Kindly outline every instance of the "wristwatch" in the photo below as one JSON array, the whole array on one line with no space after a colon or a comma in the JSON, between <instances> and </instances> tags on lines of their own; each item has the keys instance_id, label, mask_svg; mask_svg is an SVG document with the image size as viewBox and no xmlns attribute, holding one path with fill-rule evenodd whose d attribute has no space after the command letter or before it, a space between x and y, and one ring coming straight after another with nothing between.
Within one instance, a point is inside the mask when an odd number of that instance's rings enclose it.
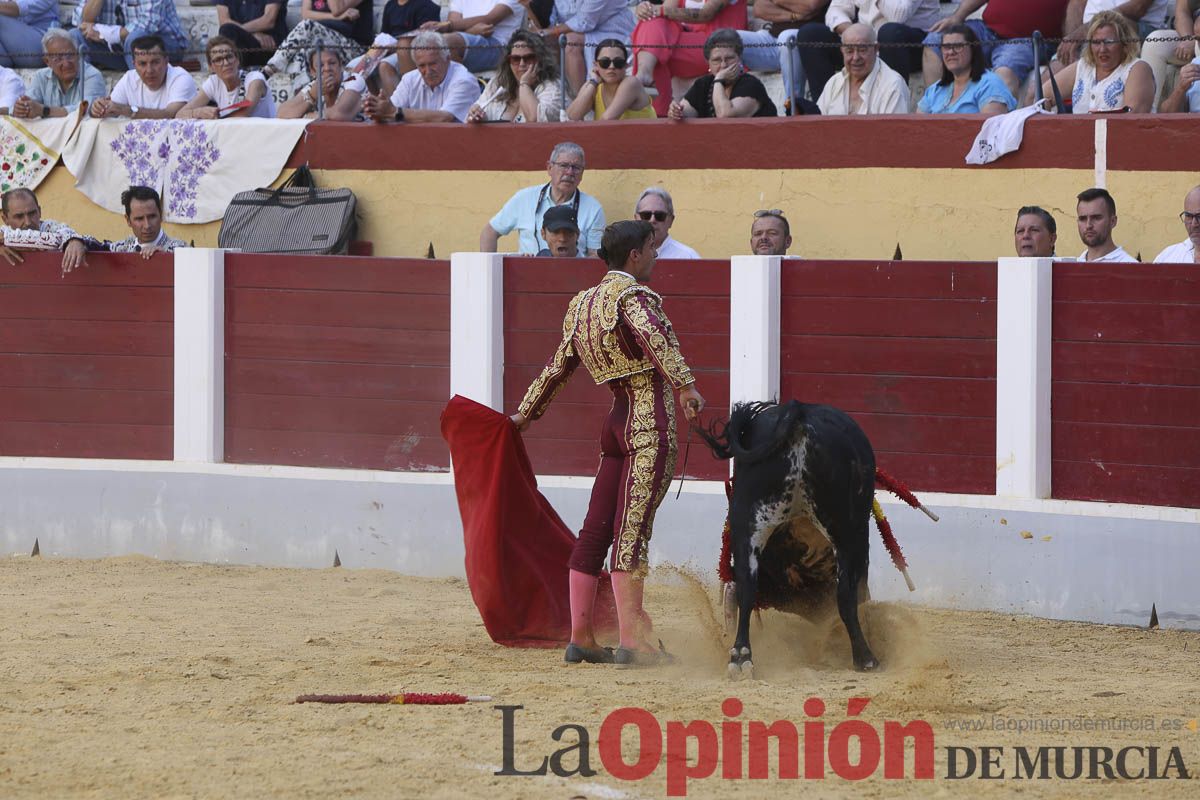
<instances>
[{"instance_id":1,"label":"wristwatch","mask_svg":"<svg viewBox=\"0 0 1200 800\"><path fill-rule=\"evenodd\" d=\"M131 113L131 117L136 117L140 110L140 106L132 105L130 107Z\"/></svg>"},{"instance_id":2,"label":"wristwatch","mask_svg":"<svg viewBox=\"0 0 1200 800\"><path fill-rule=\"evenodd\" d=\"M50 107L44 103L41 113L41 118L48 118L50 115Z\"/></svg>"},{"instance_id":3,"label":"wristwatch","mask_svg":"<svg viewBox=\"0 0 1200 800\"><path fill-rule=\"evenodd\" d=\"M399 122L404 122L404 113L403 108L398 107L394 115L394 121Z\"/></svg>"}]
</instances>

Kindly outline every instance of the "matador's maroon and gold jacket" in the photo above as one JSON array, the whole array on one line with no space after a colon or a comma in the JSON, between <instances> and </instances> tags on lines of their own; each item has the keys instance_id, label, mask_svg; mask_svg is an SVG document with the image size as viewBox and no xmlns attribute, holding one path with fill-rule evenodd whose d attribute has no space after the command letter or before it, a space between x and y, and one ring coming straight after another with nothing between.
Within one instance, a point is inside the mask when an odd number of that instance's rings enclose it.
<instances>
[{"instance_id":1,"label":"matador's maroon and gold jacket","mask_svg":"<svg viewBox=\"0 0 1200 800\"><path fill-rule=\"evenodd\" d=\"M533 421L539 418L582 361L597 385L651 370L658 370L676 390L695 381L680 352L679 344L669 320L663 311L661 297L626 273L614 270L607 273L597 286L579 293L571 301L564 319L562 341L539 377L532 383L519 407L520 413Z\"/></svg>"}]
</instances>

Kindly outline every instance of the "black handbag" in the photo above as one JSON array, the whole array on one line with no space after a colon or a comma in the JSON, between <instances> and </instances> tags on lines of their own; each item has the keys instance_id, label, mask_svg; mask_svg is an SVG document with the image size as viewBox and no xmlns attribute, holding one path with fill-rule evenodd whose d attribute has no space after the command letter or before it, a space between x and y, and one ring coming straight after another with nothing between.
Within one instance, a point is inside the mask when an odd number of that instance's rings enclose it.
<instances>
[{"instance_id":1,"label":"black handbag","mask_svg":"<svg viewBox=\"0 0 1200 800\"><path fill-rule=\"evenodd\" d=\"M218 246L254 253L320 254L345 254L357 232L356 197L350 189L318 189L307 165L299 167L278 189L261 188L238 193L226 209L218 239Z\"/></svg>"}]
</instances>

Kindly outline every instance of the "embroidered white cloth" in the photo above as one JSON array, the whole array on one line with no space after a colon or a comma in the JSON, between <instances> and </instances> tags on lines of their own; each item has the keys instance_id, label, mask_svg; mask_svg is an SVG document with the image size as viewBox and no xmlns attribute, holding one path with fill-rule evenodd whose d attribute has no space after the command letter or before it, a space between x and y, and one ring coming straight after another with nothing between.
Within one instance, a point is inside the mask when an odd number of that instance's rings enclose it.
<instances>
[{"instance_id":1,"label":"embroidered white cloth","mask_svg":"<svg viewBox=\"0 0 1200 800\"><path fill-rule=\"evenodd\" d=\"M131 185L149 186L161 192L165 221L180 223L202 223L220 219L236 193L268 185L277 178L309 120L271 120L252 118L218 120L86 120L62 154L64 164L76 179L76 187L94 202L111 211L124 214L119 195Z\"/></svg>"},{"instance_id":2,"label":"embroidered white cloth","mask_svg":"<svg viewBox=\"0 0 1200 800\"><path fill-rule=\"evenodd\" d=\"M1042 105L1036 104L1030 106L987 118L965 158L966 164L981 165L995 161L1005 154L1018 150L1023 140L1023 129L1026 121L1032 116L1039 113L1046 113Z\"/></svg>"},{"instance_id":3,"label":"embroidered white cloth","mask_svg":"<svg viewBox=\"0 0 1200 800\"><path fill-rule=\"evenodd\" d=\"M60 154L79 121L79 110L64 117L52 117L44 119L22 119L6 116L0 117L0 193L19 187L34 189L45 179L56 164Z\"/></svg>"}]
</instances>

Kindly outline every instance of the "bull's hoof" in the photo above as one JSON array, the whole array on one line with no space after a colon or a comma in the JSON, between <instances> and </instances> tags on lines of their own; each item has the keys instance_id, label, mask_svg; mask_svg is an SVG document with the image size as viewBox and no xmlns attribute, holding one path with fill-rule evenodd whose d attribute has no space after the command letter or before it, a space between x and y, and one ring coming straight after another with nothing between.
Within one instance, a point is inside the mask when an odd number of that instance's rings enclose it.
<instances>
[{"instance_id":1,"label":"bull's hoof","mask_svg":"<svg viewBox=\"0 0 1200 800\"><path fill-rule=\"evenodd\" d=\"M728 666L728 675L731 680L753 679L753 665L751 659L751 650L747 647L734 647L729 650L730 656L730 660Z\"/></svg>"},{"instance_id":2,"label":"bull's hoof","mask_svg":"<svg viewBox=\"0 0 1200 800\"><path fill-rule=\"evenodd\" d=\"M862 672L866 672L875 671L879 669L881 665L879 661L873 657L855 662L855 670Z\"/></svg>"}]
</instances>

